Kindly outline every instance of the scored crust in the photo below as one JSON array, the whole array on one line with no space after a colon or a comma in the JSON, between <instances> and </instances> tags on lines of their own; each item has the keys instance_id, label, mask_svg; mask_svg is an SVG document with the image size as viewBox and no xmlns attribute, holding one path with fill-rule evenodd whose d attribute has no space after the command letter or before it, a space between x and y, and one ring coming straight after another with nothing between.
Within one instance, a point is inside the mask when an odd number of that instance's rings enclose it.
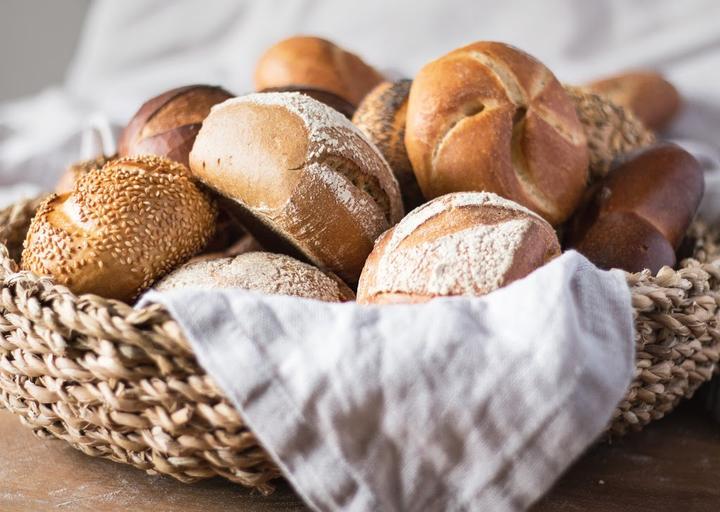
<instances>
[{"instance_id":1,"label":"scored crust","mask_svg":"<svg viewBox=\"0 0 720 512\"><path fill-rule=\"evenodd\" d=\"M312 266L287 256L265 252L250 252L230 258L219 258L190 262L173 271L155 285L155 289L162 291L188 287L205 289L228 288L239 288L267 294L289 295L331 302L339 302L353 300L355 295L340 279L333 275L329 275Z\"/></svg>"},{"instance_id":2,"label":"scored crust","mask_svg":"<svg viewBox=\"0 0 720 512\"><path fill-rule=\"evenodd\" d=\"M586 185L588 161L587 142L573 104L555 77L544 65L518 49L501 43L479 42L456 50L424 67L414 80L409 97L405 141L409 157L424 196L430 198L451 192L472 190L494 192L518 202L539 213L553 224L559 224L568 218L579 202Z\"/></svg>"},{"instance_id":3,"label":"scored crust","mask_svg":"<svg viewBox=\"0 0 720 512\"><path fill-rule=\"evenodd\" d=\"M320 267L328 268L349 282L356 282L374 240L386 229L402 218L403 210L397 181L380 153L347 119L336 111L305 95L296 93L260 93L232 99L214 107L202 127L190 156L191 170L206 184L231 200L244 224L265 246L309 261Z\"/></svg>"},{"instance_id":4,"label":"scored crust","mask_svg":"<svg viewBox=\"0 0 720 512\"><path fill-rule=\"evenodd\" d=\"M423 301L440 296L465 295L483 295L523 277L560 254L560 246L552 227L538 215L519 205L491 193L471 193L449 194L435 199L416 209L379 239L364 268L358 287L358 303L412 302Z\"/></svg>"}]
</instances>

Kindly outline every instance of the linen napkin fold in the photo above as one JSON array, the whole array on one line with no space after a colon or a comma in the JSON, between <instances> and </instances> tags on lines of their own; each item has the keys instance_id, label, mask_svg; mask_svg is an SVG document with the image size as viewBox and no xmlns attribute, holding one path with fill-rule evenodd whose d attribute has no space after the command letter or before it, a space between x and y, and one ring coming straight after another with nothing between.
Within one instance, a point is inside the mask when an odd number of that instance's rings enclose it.
<instances>
[{"instance_id":1,"label":"linen napkin fold","mask_svg":"<svg viewBox=\"0 0 720 512\"><path fill-rule=\"evenodd\" d=\"M281 296L263 296L239 290L148 292L140 303L162 302L184 329L202 366L217 382L307 504L314 509L359 511L522 510L541 497L568 465L601 433L630 382L634 364L633 325L629 291L621 271L601 271L576 252L569 252L523 279L482 298L446 298L419 305L361 306L353 303L333 304Z\"/></svg>"}]
</instances>

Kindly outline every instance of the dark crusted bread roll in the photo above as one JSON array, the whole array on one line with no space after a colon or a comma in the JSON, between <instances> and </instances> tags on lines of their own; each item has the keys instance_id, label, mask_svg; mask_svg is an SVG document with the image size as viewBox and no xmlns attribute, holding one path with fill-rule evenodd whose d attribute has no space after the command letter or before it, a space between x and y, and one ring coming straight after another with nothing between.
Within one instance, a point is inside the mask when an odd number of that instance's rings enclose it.
<instances>
[{"instance_id":1,"label":"dark crusted bread roll","mask_svg":"<svg viewBox=\"0 0 720 512\"><path fill-rule=\"evenodd\" d=\"M566 245L579 251L601 268L619 268L632 273L648 269L655 273L663 266L673 266L676 260L675 251L679 246L699 206L704 190L704 179L701 166L693 156L675 144L663 143L631 154L625 162L611 171L606 178L595 186L590 199L573 219L566 234Z\"/></svg>"}]
</instances>

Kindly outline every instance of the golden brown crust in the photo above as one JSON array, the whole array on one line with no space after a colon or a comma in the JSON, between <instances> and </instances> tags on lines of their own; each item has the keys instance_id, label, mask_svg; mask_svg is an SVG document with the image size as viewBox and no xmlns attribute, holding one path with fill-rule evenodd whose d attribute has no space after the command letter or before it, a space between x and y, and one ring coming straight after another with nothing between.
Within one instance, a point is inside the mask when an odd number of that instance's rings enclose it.
<instances>
[{"instance_id":1,"label":"golden brown crust","mask_svg":"<svg viewBox=\"0 0 720 512\"><path fill-rule=\"evenodd\" d=\"M188 166L188 156L195 138L204 119L208 114L212 106L232 97L230 93L220 87L204 85L191 85L170 90L149 100L143 104L127 125L118 141L118 155L123 156L150 154L165 157Z\"/></svg>"},{"instance_id":2,"label":"golden brown crust","mask_svg":"<svg viewBox=\"0 0 720 512\"><path fill-rule=\"evenodd\" d=\"M687 152L675 144L663 143L628 156L625 162L616 168L601 182L597 184L590 200L576 215L566 234L567 245L584 254L597 265L606 268L621 268L631 273L649 269L655 273L664 265L672 266L675 262L675 250L681 243L686 231L698 208L704 191L704 178L700 164Z\"/></svg>"},{"instance_id":3,"label":"golden brown crust","mask_svg":"<svg viewBox=\"0 0 720 512\"><path fill-rule=\"evenodd\" d=\"M405 142L409 157L424 196L430 198L454 191L482 190L494 192L518 202L539 213L555 225L567 219L579 202L586 185L588 161L587 142L573 104L555 77L541 63L518 49L501 43L479 42L459 49L425 66L416 77L411 88L407 116Z\"/></svg>"},{"instance_id":4,"label":"golden brown crust","mask_svg":"<svg viewBox=\"0 0 720 512\"><path fill-rule=\"evenodd\" d=\"M75 293L94 293L108 298L129 301L159 277L200 250L212 235L215 226L216 206L195 184L184 166L159 157L145 156L114 160L99 170L92 170L78 179L71 193L51 196L39 209L28 232L22 257L22 267L41 275L49 275L58 283L66 285Z\"/></svg>"},{"instance_id":5,"label":"golden brown crust","mask_svg":"<svg viewBox=\"0 0 720 512\"><path fill-rule=\"evenodd\" d=\"M540 217L522 206L489 193L455 193L436 198L408 214L401 222L378 239L372 252L368 258L359 283L357 297L358 303L422 302L435 297L459 295L483 295L525 276L560 253L560 246L552 227Z\"/></svg>"},{"instance_id":6,"label":"golden brown crust","mask_svg":"<svg viewBox=\"0 0 720 512\"><path fill-rule=\"evenodd\" d=\"M270 47L259 60L255 72L255 84L258 91L269 88L293 86L312 87L327 90L345 99L356 107L368 92L383 79L382 75L355 55L322 38L307 36L296 36L281 41Z\"/></svg>"},{"instance_id":7,"label":"golden brown crust","mask_svg":"<svg viewBox=\"0 0 720 512\"><path fill-rule=\"evenodd\" d=\"M400 80L395 82L382 82L370 91L359 106L353 117L353 122L381 152L393 171L398 181L403 199L405 210L409 211L420 205L424 200L411 165L404 142L407 110L407 102L412 80Z\"/></svg>"},{"instance_id":8,"label":"golden brown crust","mask_svg":"<svg viewBox=\"0 0 720 512\"><path fill-rule=\"evenodd\" d=\"M402 217L403 211L397 182L380 154L347 119L334 110L304 95L296 93L261 93L233 99L215 107L204 123L190 156L191 169L204 183L232 201L236 213L264 247L301 258L334 272L350 283L356 282L374 240L384 230Z\"/></svg>"},{"instance_id":9,"label":"golden brown crust","mask_svg":"<svg viewBox=\"0 0 720 512\"><path fill-rule=\"evenodd\" d=\"M664 128L676 117L682 106L682 99L676 88L659 73L651 70L634 70L603 78L587 84L588 89L606 97L615 103L630 110L648 127L653 130L660 130Z\"/></svg>"}]
</instances>

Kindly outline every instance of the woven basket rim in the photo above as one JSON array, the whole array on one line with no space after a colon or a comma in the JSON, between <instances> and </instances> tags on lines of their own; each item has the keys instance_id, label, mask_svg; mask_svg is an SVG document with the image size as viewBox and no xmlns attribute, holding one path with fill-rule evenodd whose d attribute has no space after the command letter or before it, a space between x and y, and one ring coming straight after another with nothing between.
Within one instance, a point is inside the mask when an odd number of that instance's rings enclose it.
<instances>
[{"instance_id":1,"label":"woven basket rim","mask_svg":"<svg viewBox=\"0 0 720 512\"><path fill-rule=\"evenodd\" d=\"M9 242L0 244L0 272L3 283L0 293L0 405L13 411L40 436L61 438L86 453L134 465L148 471L168 474L186 482L218 475L265 492L271 489L269 482L281 474L221 391L199 366L181 327L161 305L153 304L140 308L92 294L76 295L50 278L19 270L11 253L16 253L38 199L17 203L0 213L0 240ZM718 234L698 222L691 230L697 238L692 257L681 261L677 269L664 268L657 272L624 273L631 295L636 331L636 373L626 396L616 410L608 432L620 434L637 429L669 412L681 398L692 394L699 384L710 378L720 358L720 247Z\"/></svg>"}]
</instances>

